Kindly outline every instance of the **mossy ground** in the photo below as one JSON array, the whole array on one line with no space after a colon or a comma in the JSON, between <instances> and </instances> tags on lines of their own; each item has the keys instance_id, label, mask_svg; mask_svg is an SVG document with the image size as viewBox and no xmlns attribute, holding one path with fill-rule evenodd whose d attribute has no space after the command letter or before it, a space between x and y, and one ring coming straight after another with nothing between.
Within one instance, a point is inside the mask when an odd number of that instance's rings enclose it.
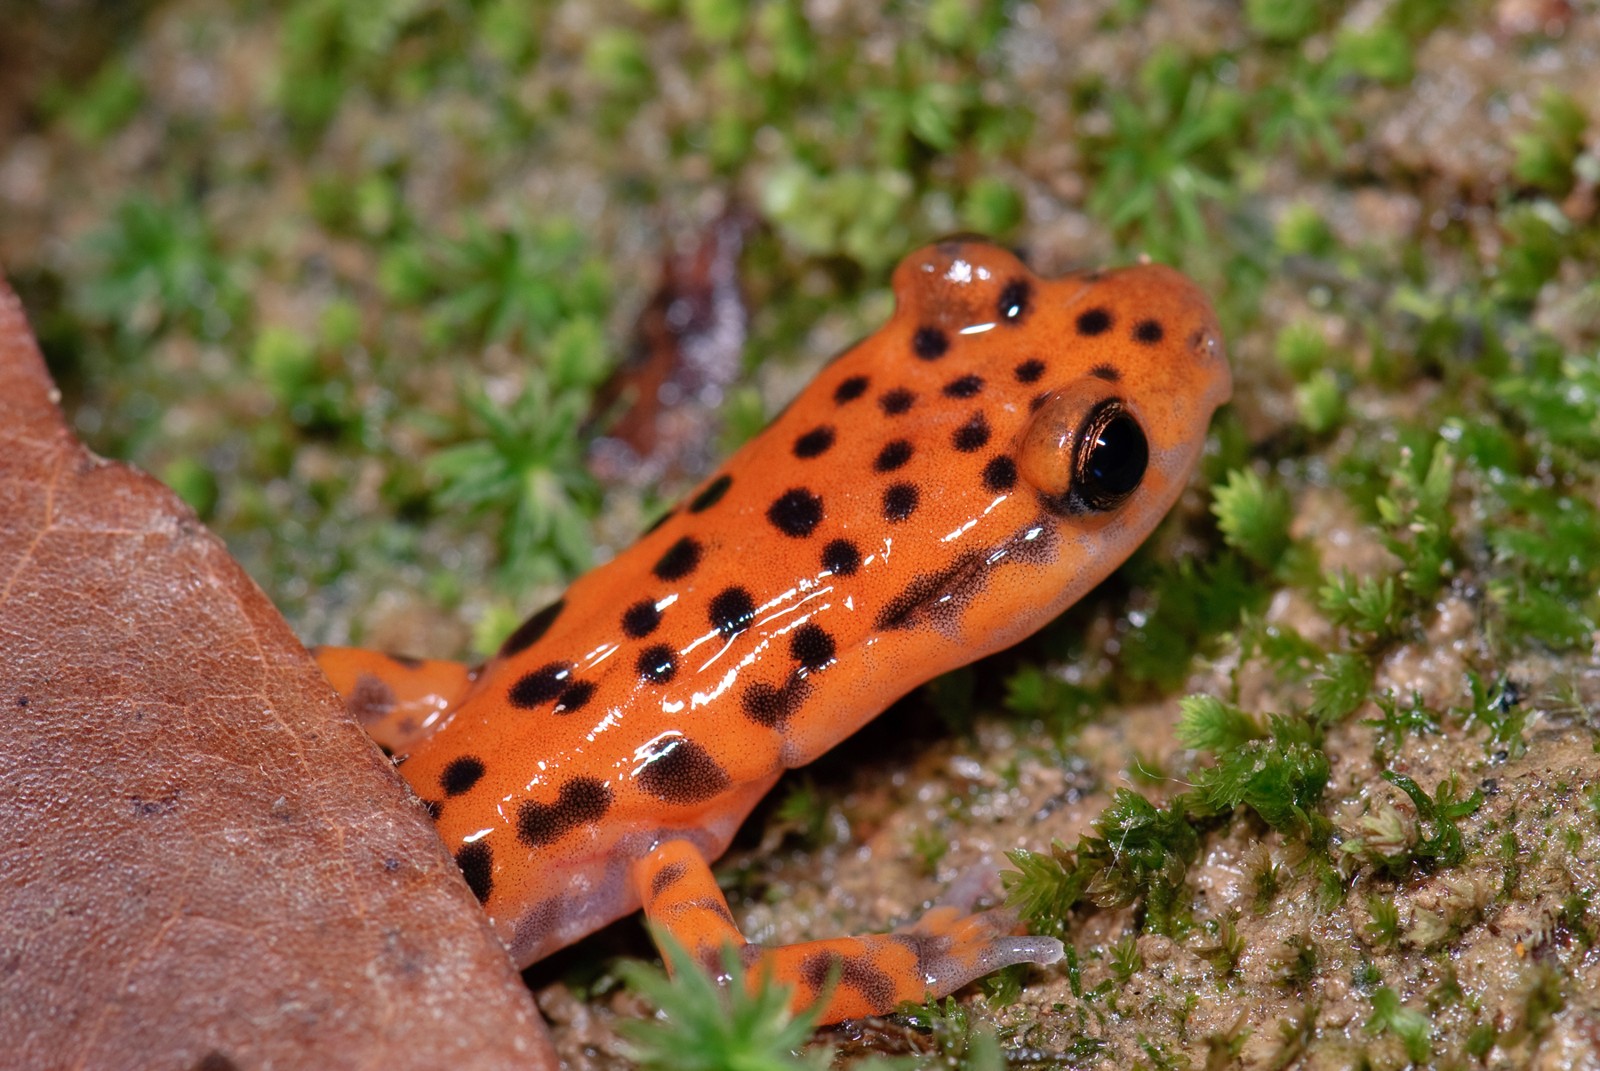
<instances>
[{"instance_id":1,"label":"mossy ground","mask_svg":"<svg viewBox=\"0 0 1600 1071\"><path fill-rule=\"evenodd\" d=\"M1012 894L1038 928L1063 935L1073 952L1062 968L1002 977L962 1004L828 1034L844 1059L907 1051L936 1066L1217 1067L1567 1066L1600 1061L1600 754L1600 226L1600 12L1587 2L1202 3L1125 0L1054 5L943 0L889 5L691 0L530 4L515 0L293 0L271 4L170 0L131 20L84 0L29 11L3 29L10 107L0 123L0 260L25 299L80 435L168 480L222 536L308 639L458 656L486 651L523 614L684 489L606 493L583 476L580 418L671 246L737 198L770 224L744 260L754 328L723 435L746 436L824 359L882 319L888 266L920 241L967 228L1020 244L1043 272L1148 254L1183 268L1215 294L1236 367L1236 402L1218 418L1202 475L1157 537L1092 597L1019 649L928 686L812 771L787 779L721 869L746 932L773 941L867 930L914 913L962 870L1021 846ZM635 941L616 930L537 975L542 1002L573 1067L619 1066L618 1022L642 1011L604 956Z\"/></svg>"}]
</instances>

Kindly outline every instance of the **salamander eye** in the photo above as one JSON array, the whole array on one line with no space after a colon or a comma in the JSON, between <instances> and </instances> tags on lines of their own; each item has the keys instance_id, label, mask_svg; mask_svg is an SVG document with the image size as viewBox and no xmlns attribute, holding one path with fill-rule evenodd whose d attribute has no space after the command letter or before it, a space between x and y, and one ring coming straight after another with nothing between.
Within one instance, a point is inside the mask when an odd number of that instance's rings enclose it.
<instances>
[{"instance_id":1,"label":"salamander eye","mask_svg":"<svg viewBox=\"0 0 1600 1071\"><path fill-rule=\"evenodd\" d=\"M1091 411L1077 436L1071 493L1092 511L1104 511L1113 509L1127 499L1139 485L1147 468L1149 457L1148 443L1143 430L1118 399L1109 399Z\"/></svg>"},{"instance_id":2,"label":"salamander eye","mask_svg":"<svg viewBox=\"0 0 1600 1071\"><path fill-rule=\"evenodd\" d=\"M1090 377L1051 393L1037 411L1019 440L1016 461L1020 475L1040 493L1042 505L1061 516L1106 513L1124 504L1142 484L1150 461L1149 441L1132 407L1115 393L1115 386L1098 378Z\"/></svg>"}]
</instances>

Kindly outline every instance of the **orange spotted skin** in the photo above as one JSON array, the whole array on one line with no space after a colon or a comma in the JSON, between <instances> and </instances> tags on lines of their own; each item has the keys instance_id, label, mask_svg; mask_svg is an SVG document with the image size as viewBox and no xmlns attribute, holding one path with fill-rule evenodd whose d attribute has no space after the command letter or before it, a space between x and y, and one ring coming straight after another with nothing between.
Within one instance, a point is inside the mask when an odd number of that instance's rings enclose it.
<instances>
[{"instance_id":1,"label":"orange spotted skin","mask_svg":"<svg viewBox=\"0 0 1600 1071\"><path fill-rule=\"evenodd\" d=\"M787 409L632 548L573 583L560 601L536 615L474 676L448 662L420 692L437 697L435 725L398 737L409 749L398 769L436 815L438 829L519 965L529 963L638 908L712 965L723 942L797 986L804 1004L834 984L823 1018L887 1011L895 1001L949 990L1005 962L1048 962L1060 948L1046 939L1010 937L1010 920L943 909L898 934L762 949L742 942L707 867L782 770L811 761L921 682L1015 642L1048 622L1119 565L1170 510L1192 473L1213 411L1230 396L1230 378L1216 321L1205 296L1178 272L1154 264L1040 280L1008 252L982 241L954 240L921 249L902 262L892 278L897 310L880 330L832 362ZM405 698L405 673L362 652L322 651L347 696L364 670Z\"/></svg>"}]
</instances>

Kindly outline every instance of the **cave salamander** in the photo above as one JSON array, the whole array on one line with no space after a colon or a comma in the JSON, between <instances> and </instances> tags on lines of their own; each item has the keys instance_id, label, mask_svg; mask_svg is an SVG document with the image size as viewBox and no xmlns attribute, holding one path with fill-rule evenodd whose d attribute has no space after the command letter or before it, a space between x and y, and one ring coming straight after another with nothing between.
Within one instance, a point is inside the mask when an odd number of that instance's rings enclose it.
<instances>
[{"instance_id":1,"label":"cave salamander","mask_svg":"<svg viewBox=\"0 0 1600 1071\"><path fill-rule=\"evenodd\" d=\"M1179 272L1153 263L1042 280L1003 248L964 238L937 243L908 256L892 275L896 309L884 327L828 364L788 408L627 551L575 581L560 599L527 619L485 665L408 660L351 648L321 648L319 662L419 796L514 960L524 966L635 910L716 971L728 946L748 968L794 986L797 1007L824 1001L822 1021L886 1012L902 1001L943 995L988 972L1016 962L1050 963L1063 952L1057 940L1013 935L1015 918L1002 910L972 914L944 905L894 933L767 947L745 941L710 870L749 811L785 770L812 761L923 681L1014 643L1054 618L1124 561L1174 504L1196 465L1213 411L1230 397L1231 380L1217 323L1206 297Z\"/></svg>"}]
</instances>

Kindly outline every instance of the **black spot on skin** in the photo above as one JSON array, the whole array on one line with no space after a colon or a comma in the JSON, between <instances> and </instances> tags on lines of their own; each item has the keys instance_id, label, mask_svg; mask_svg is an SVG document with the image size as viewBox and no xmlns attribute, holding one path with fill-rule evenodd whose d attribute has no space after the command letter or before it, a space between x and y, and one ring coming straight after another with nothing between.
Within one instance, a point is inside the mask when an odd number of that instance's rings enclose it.
<instances>
[{"instance_id":1,"label":"black spot on skin","mask_svg":"<svg viewBox=\"0 0 1600 1071\"><path fill-rule=\"evenodd\" d=\"M823 504L821 498L804 488L792 488L775 500L767 511L767 518L780 532L794 538L808 537L823 520Z\"/></svg>"},{"instance_id":2,"label":"black spot on skin","mask_svg":"<svg viewBox=\"0 0 1600 1071\"><path fill-rule=\"evenodd\" d=\"M1100 364L1091 369L1090 374L1098 378L1111 382L1116 382L1120 380L1120 372L1114 367L1108 364Z\"/></svg>"},{"instance_id":3,"label":"black spot on skin","mask_svg":"<svg viewBox=\"0 0 1600 1071\"><path fill-rule=\"evenodd\" d=\"M969 374L947 383L942 389L942 393L947 397L964 399L973 397L982 391L984 384L982 377L975 374Z\"/></svg>"},{"instance_id":4,"label":"black spot on skin","mask_svg":"<svg viewBox=\"0 0 1600 1071\"><path fill-rule=\"evenodd\" d=\"M505 640L497 655L502 658L510 658L526 650L543 637L564 608L564 600L560 599L529 617Z\"/></svg>"},{"instance_id":5,"label":"black spot on skin","mask_svg":"<svg viewBox=\"0 0 1600 1071\"><path fill-rule=\"evenodd\" d=\"M1037 359L1029 359L1016 366L1013 373L1018 382L1025 383L1033 383L1040 379L1046 370L1045 363Z\"/></svg>"},{"instance_id":6,"label":"black spot on skin","mask_svg":"<svg viewBox=\"0 0 1600 1071\"><path fill-rule=\"evenodd\" d=\"M984 572L984 556L975 551L960 556L950 567L937 573L922 574L913 578L902 591L881 609L875 621L876 628L881 631L917 627L925 608L938 604L947 605L972 592L981 582Z\"/></svg>"},{"instance_id":7,"label":"black spot on skin","mask_svg":"<svg viewBox=\"0 0 1600 1071\"><path fill-rule=\"evenodd\" d=\"M858 375L850 377L842 381L835 390L834 397L836 403L843 404L859 398L867 389L869 382L867 377Z\"/></svg>"},{"instance_id":8,"label":"black spot on skin","mask_svg":"<svg viewBox=\"0 0 1600 1071\"><path fill-rule=\"evenodd\" d=\"M1112 325L1112 317L1108 310L1100 307L1096 307L1085 311L1078 316L1076 322L1076 327L1079 334L1085 336L1097 336L1106 332Z\"/></svg>"},{"instance_id":9,"label":"black spot on skin","mask_svg":"<svg viewBox=\"0 0 1600 1071\"><path fill-rule=\"evenodd\" d=\"M1049 392L1041 392L1030 399L1029 405L1030 411L1038 411L1045 403L1048 400Z\"/></svg>"},{"instance_id":10,"label":"black spot on skin","mask_svg":"<svg viewBox=\"0 0 1600 1071\"><path fill-rule=\"evenodd\" d=\"M781 688L764 682L756 682L747 687L741 697L742 711L748 719L766 728L781 729L786 721L801 705L809 693L810 685L802 672L795 670Z\"/></svg>"},{"instance_id":11,"label":"black spot on skin","mask_svg":"<svg viewBox=\"0 0 1600 1071\"><path fill-rule=\"evenodd\" d=\"M692 573L699 564L702 554L702 545L692 538L686 536L681 538L670 547L655 564L652 571L660 579L670 581L680 579Z\"/></svg>"},{"instance_id":12,"label":"black spot on skin","mask_svg":"<svg viewBox=\"0 0 1600 1071\"><path fill-rule=\"evenodd\" d=\"M736 928L737 924L726 904L710 897L702 897L680 901L675 914L682 914L692 909L711 913L730 926ZM710 965L713 970L719 969L720 961L720 953L713 956L714 962Z\"/></svg>"},{"instance_id":13,"label":"black spot on skin","mask_svg":"<svg viewBox=\"0 0 1600 1071\"><path fill-rule=\"evenodd\" d=\"M731 485L732 479L730 475L724 474L719 476L706 486L689 504L688 511L692 513L701 513L717 503L721 500Z\"/></svg>"},{"instance_id":14,"label":"black spot on skin","mask_svg":"<svg viewBox=\"0 0 1600 1071\"><path fill-rule=\"evenodd\" d=\"M631 605L623 614L622 623L623 630L628 637L636 639L647 637L653 633L659 625L661 618L654 599L646 598Z\"/></svg>"},{"instance_id":15,"label":"black spot on skin","mask_svg":"<svg viewBox=\"0 0 1600 1071\"><path fill-rule=\"evenodd\" d=\"M823 549L822 560L824 567L835 575L847 577L855 574L861 563L861 554L854 544L844 538L830 541Z\"/></svg>"},{"instance_id":16,"label":"black spot on skin","mask_svg":"<svg viewBox=\"0 0 1600 1071\"><path fill-rule=\"evenodd\" d=\"M873 466L875 471L882 473L894 471L905 465L911 459L913 452L912 444L906 440L894 440L884 446L874 461Z\"/></svg>"},{"instance_id":17,"label":"black spot on skin","mask_svg":"<svg viewBox=\"0 0 1600 1071\"><path fill-rule=\"evenodd\" d=\"M952 434L952 446L959 452L974 452L987 444L991 434L989 426L982 412L978 412Z\"/></svg>"},{"instance_id":18,"label":"black spot on skin","mask_svg":"<svg viewBox=\"0 0 1600 1071\"><path fill-rule=\"evenodd\" d=\"M724 637L729 639L750 626L756 611L756 604L747 590L741 587L734 586L725 589L714 596L710 603L709 610L710 621Z\"/></svg>"},{"instance_id":19,"label":"black spot on skin","mask_svg":"<svg viewBox=\"0 0 1600 1071\"><path fill-rule=\"evenodd\" d=\"M792 448L794 456L801 459L809 459L819 456L827 451L835 442L835 432L832 427L824 425L811 430L797 438Z\"/></svg>"},{"instance_id":20,"label":"black spot on skin","mask_svg":"<svg viewBox=\"0 0 1600 1071\"><path fill-rule=\"evenodd\" d=\"M492 851L487 841L482 840L463 845L455 854L455 860L466 882L480 903L486 903L493 889L492 868Z\"/></svg>"},{"instance_id":21,"label":"black spot on skin","mask_svg":"<svg viewBox=\"0 0 1600 1071\"><path fill-rule=\"evenodd\" d=\"M447 764L440 776L440 784L447 797L456 797L464 794L473 788L485 773L485 766L481 759L474 756L460 756Z\"/></svg>"},{"instance_id":22,"label":"black spot on skin","mask_svg":"<svg viewBox=\"0 0 1600 1071\"><path fill-rule=\"evenodd\" d=\"M650 884L650 897L652 901L660 897L662 893L672 885L687 875L689 869L687 864L680 862L675 862L664 866L652 876Z\"/></svg>"},{"instance_id":23,"label":"black spot on skin","mask_svg":"<svg viewBox=\"0 0 1600 1071\"><path fill-rule=\"evenodd\" d=\"M1164 330L1159 321L1152 319L1143 319L1136 324L1133 331L1133 336L1136 341L1144 344L1151 345L1161 342L1164 337Z\"/></svg>"},{"instance_id":24,"label":"black spot on skin","mask_svg":"<svg viewBox=\"0 0 1600 1071\"><path fill-rule=\"evenodd\" d=\"M547 804L529 800L522 803L518 809L517 820L518 837L526 847L537 848L552 843L581 825L597 821L605 815L611 806L612 796L610 787L603 781L590 777L575 777L561 785L556 801Z\"/></svg>"},{"instance_id":25,"label":"black spot on skin","mask_svg":"<svg viewBox=\"0 0 1600 1071\"><path fill-rule=\"evenodd\" d=\"M346 699L347 710L364 726L380 721L392 713L398 701L393 689L386 683L371 673L361 672Z\"/></svg>"},{"instance_id":26,"label":"black spot on skin","mask_svg":"<svg viewBox=\"0 0 1600 1071\"><path fill-rule=\"evenodd\" d=\"M912 346L914 354L922 360L936 360L948 351L949 341L945 333L937 328L924 326L918 329L913 335Z\"/></svg>"},{"instance_id":27,"label":"black spot on skin","mask_svg":"<svg viewBox=\"0 0 1600 1071\"><path fill-rule=\"evenodd\" d=\"M867 1002L883 1009L894 1006L895 990L892 978L862 957L846 956L831 952L819 952L806 957L801 963L801 977L813 992L820 992L830 981L857 990Z\"/></svg>"},{"instance_id":28,"label":"black spot on skin","mask_svg":"<svg viewBox=\"0 0 1600 1071\"><path fill-rule=\"evenodd\" d=\"M887 521L899 523L909 518L916 508L919 500L919 491L915 484L902 482L891 485L883 494L883 515Z\"/></svg>"},{"instance_id":29,"label":"black spot on skin","mask_svg":"<svg viewBox=\"0 0 1600 1071\"><path fill-rule=\"evenodd\" d=\"M416 657L401 655L391 653L386 656L394 662L403 668L409 670L417 670L422 664L422 660Z\"/></svg>"},{"instance_id":30,"label":"black spot on skin","mask_svg":"<svg viewBox=\"0 0 1600 1071\"><path fill-rule=\"evenodd\" d=\"M771 728L780 726L788 714L785 690L763 682L756 682L747 688L741 698L741 706L746 717L759 724Z\"/></svg>"},{"instance_id":31,"label":"black spot on skin","mask_svg":"<svg viewBox=\"0 0 1600 1071\"><path fill-rule=\"evenodd\" d=\"M994 492L1003 492L1011 490L1014 486L1017 478L1017 467L1009 456L1001 455L992 459L986 464L982 474L985 487Z\"/></svg>"},{"instance_id":32,"label":"black spot on skin","mask_svg":"<svg viewBox=\"0 0 1600 1071\"><path fill-rule=\"evenodd\" d=\"M928 937L900 932L887 935L889 940L904 947L916 957L916 976L921 977L936 976L941 972L934 969L937 962L942 959L948 950L949 940L943 937Z\"/></svg>"},{"instance_id":33,"label":"black spot on skin","mask_svg":"<svg viewBox=\"0 0 1600 1071\"><path fill-rule=\"evenodd\" d=\"M530 709L558 697L566 687L572 669L568 663L557 662L548 664L521 677L511 688L508 697L513 706L523 709Z\"/></svg>"},{"instance_id":34,"label":"black spot on skin","mask_svg":"<svg viewBox=\"0 0 1600 1071\"><path fill-rule=\"evenodd\" d=\"M593 682L585 681L575 681L560 693L554 713L559 714L570 714L582 709L590 700L596 690L596 686Z\"/></svg>"},{"instance_id":35,"label":"black spot on skin","mask_svg":"<svg viewBox=\"0 0 1600 1071\"><path fill-rule=\"evenodd\" d=\"M514 958L541 945L565 917L565 892L543 899L531 909L521 914L516 924L510 948Z\"/></svg>"},{"instance_id":36,"label":"black spot on skin","mask_svg":"<svg viewBox=\"0 0 1600 1071\"><path fill-rule=\"evenodd\" d=\"M670 742L636 774L636 780L641 788L663 802L674 804L691 804L705 801L725 790L731 782L729 776L704 747L684 737Z\"/></svg>"},{"instance_id":37,"label":"black spot on skin","mask_svg":"<svg viewBox=\"0 0 1600 1071\"><path fill-rule=\"evenodd\" d=\"M423 808L433 822L438 820L442 811L442 804L438 801L424 799L420 801Z\"/></svg>"},{"instance_id":38,"label":"black spot on skin","mask_svg":"<svg viewBox=\"0 0 1600 1071\"><path fill-rule=\"evenodd\" d=\"M647 648L641 652L636 662L636 666L641 677L658 684L668 683L675 675L677 668L676 656L671 647L664 644L657 644Z\"/></svg>"},{"instance_id":39,"label":"black spot on skin","mask_svg":"<svg viewBox=\"0 0 1600 1071\"><path fill-rule=\"evenodd\" d=\"M1002 320L1013 324L1019 323L1028 311L1031 301L1031 287L1025 280L1017 279L1007 283L1000 293L997 305L998 314Z\"/></svg>"},{"instance_id":40,"label":"black spot on skin","mask_svg":"<svg viewBox=\"0 0 1600 1071\"><path fill-rule=\"evenodd\" d=\"M790 648L792 656L808 670L817 671L832 663L836 657L836 645L832 636L824 629L813 622L808 622L795 630L791 635Z\"/></svg>"},{"instance_id":41,"label":"black spot on skin","mask_svg":"<svg viewBox=\"0 0 1600 1071\"><path fill-rule=\"evenodd\" d=\"M879 402L880 407L885 414L892 416L904 414L911 408L915 401L915 395L910 391L903 388L895 388L880 395Z\"/></svg>"}]
</instances>

